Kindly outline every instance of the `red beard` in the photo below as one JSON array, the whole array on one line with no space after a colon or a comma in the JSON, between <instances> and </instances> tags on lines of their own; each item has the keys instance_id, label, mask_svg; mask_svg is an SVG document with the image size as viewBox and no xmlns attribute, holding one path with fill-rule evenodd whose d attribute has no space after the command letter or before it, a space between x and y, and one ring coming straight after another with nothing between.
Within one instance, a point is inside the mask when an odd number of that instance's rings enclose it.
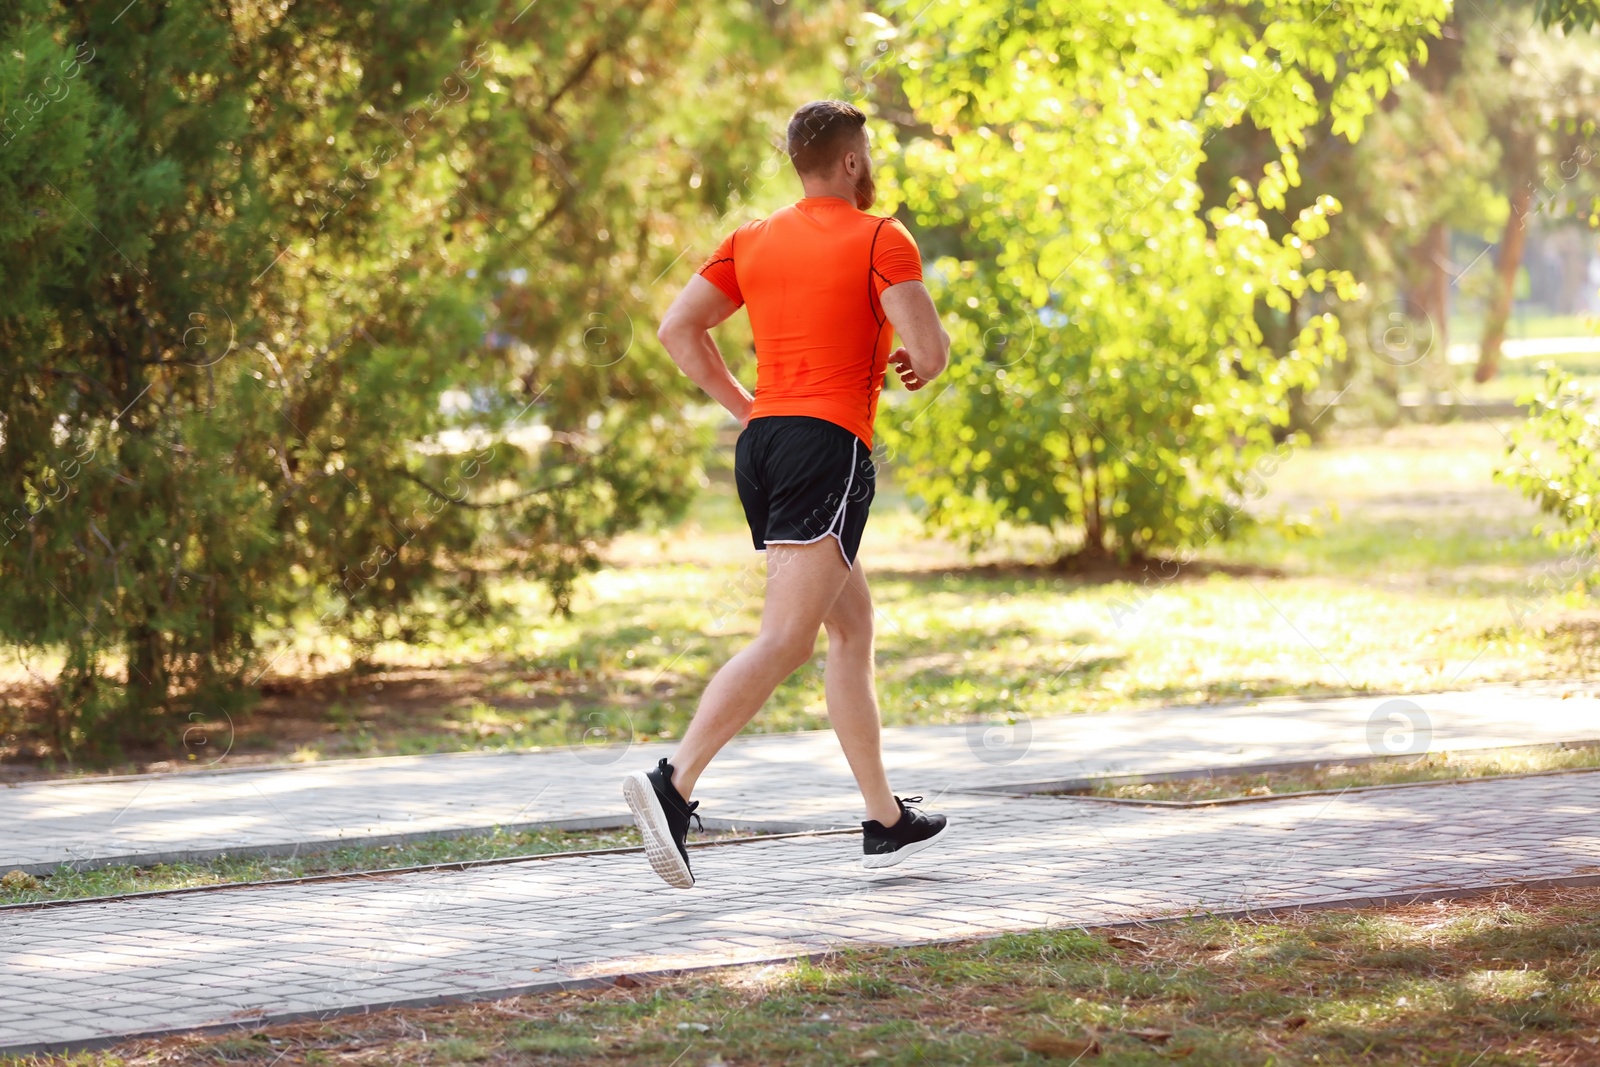
<instances>
[{"instance_id":1,"label":"red beard","mask_svg":"<svg viewBox=\"0 0 1600 1067\"><path fill-rule=\"evenodd\" d=\"M855 198L858 209L862 211L868 211L876 201L876 184L869 166L855 182Z\"/></svg>"}]
</instances>

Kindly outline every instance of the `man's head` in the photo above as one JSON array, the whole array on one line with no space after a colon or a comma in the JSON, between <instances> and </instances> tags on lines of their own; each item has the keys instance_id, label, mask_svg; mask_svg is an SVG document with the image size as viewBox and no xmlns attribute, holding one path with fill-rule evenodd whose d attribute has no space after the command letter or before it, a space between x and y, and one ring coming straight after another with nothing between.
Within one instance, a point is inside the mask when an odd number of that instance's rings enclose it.
<instances>
[{"instance_id":1,"label":"man's head","mask_svg":"<svg viewBox=\"0 0 1600 1067\"><path fill-rule=\"evenodd\" d=\"M848 189L853 195L857 207L865 211L873 205L876 191L871 165L864 113L852 105L841 101L823 100L806 103L793 114L787 129L787 152L809 195L830 195Z\"/></svg>"}]
</instances>

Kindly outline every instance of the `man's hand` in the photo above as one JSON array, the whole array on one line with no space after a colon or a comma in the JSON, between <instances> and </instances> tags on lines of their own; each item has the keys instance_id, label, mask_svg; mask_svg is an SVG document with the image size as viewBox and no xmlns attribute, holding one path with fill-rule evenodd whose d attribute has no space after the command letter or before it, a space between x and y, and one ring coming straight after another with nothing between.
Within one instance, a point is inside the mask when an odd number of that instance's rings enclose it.
<instances>
[{"instance_id":1,"label":"man's hand","mask_svg":"<svg viewBox=\"0 0 1600 1067\"><path fill-rule=\"evenodd\" d=\"M909 351L904 347L899 347L892 352L888 359L888 363L898 374L902 383L908 391L917 391L924 387L928 382L919 376L912 365Z\"/></svg>"},{"instance_id":2,"label":"man's hand","mask_svg":"<svg viewBox=\"0 0 1600 1067\"><path fill-rule=\"evenodd\" d=\"M886 287L880 295L880 301L887 317L904 346L895 353L897 367L908 389L916 389L940 375L947 367L951 340L942 326L930 295L922 281L913 280ZM906 365L911 368L918 383L914 386L906 375Z\"/></svg>"}]
</instances>

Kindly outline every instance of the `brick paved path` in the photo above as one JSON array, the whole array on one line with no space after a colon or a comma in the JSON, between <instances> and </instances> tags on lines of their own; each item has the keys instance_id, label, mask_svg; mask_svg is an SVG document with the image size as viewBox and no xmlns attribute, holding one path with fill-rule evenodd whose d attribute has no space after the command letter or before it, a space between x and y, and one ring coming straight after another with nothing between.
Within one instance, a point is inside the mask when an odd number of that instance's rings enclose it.
<instances>
[{"instance_id":1,"label":"brick paved path","mask_svg":"<svg viewBox=\"0 0 1600 1067\"><path fill-rule=\"evenodd\" d=\"M1058 799L951 795L940 803L954 818L950 842L887 872L860 869L857 838L841 836L764 841L696 850L698 889L676 892L656 881L638 855L551 858L477 869L281 887L243 887L186 895L0 914L0 1048L17 1051L138 1033L508 992L618 973L771 959L847 944L907 943L1063 924L1086 924L1204 910L1275 906L1600 873L1600 772L1422 787L1206 809L1153 810Z\"/></svg>"},{"instance_id":2,"label":"brick paved path","mask_svg":"<svg viewBox=\"0 0 1600 1067\"><path fill-rule=\"evenodd\" d=\"M216 773L184 773L113 780L29 783L0 789L0 871L15 868L41 874L63 864L85 866L201 858L222 852L277 851L497 826L557 825L578 828L620 825L627 818L616 784L621 775L671 751L665 744L631 748L386 758ZM904 728L886 731L887 759L898 790L925 795L989 785L1123 773L1149 773L1270 761L1370 755L1374 744L1369 720L1387 697L1316 701L1277 700L1248 705L1183 708L1041 720L1001 729L984 725ZM731 745L700 784L711 826L743 825L776 830L856 823L859 801L831 733L749 738ZM1434 750L1600 738L1600 699L1506 688L1411 697L1429 716ZM779 798L788 816L779 820L772 813Z\"/></svg>"}]
</instances>

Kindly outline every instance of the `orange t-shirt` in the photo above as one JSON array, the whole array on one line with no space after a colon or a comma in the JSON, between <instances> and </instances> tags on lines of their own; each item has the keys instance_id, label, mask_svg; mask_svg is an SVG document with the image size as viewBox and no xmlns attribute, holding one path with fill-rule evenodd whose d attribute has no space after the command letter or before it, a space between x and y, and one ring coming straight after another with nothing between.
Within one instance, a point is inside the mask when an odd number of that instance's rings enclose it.
<instances>
[{"instance_id":1,"label":"orange t-shirt","mask_svg":"<svg viewBox=\"0 0 1600 1067\"><path fill-rule=\"evenodd\" d=\"M698 271L737 303L747 305L757 357L757 381L751 418L782 415L812 416L832 422L854 433L870 449L878 400L894 335L878 299L884 288L923 277L916 242L897 220L861 211L840 197L808 197L731 233Z\"/></svg>"}]
</instances>

